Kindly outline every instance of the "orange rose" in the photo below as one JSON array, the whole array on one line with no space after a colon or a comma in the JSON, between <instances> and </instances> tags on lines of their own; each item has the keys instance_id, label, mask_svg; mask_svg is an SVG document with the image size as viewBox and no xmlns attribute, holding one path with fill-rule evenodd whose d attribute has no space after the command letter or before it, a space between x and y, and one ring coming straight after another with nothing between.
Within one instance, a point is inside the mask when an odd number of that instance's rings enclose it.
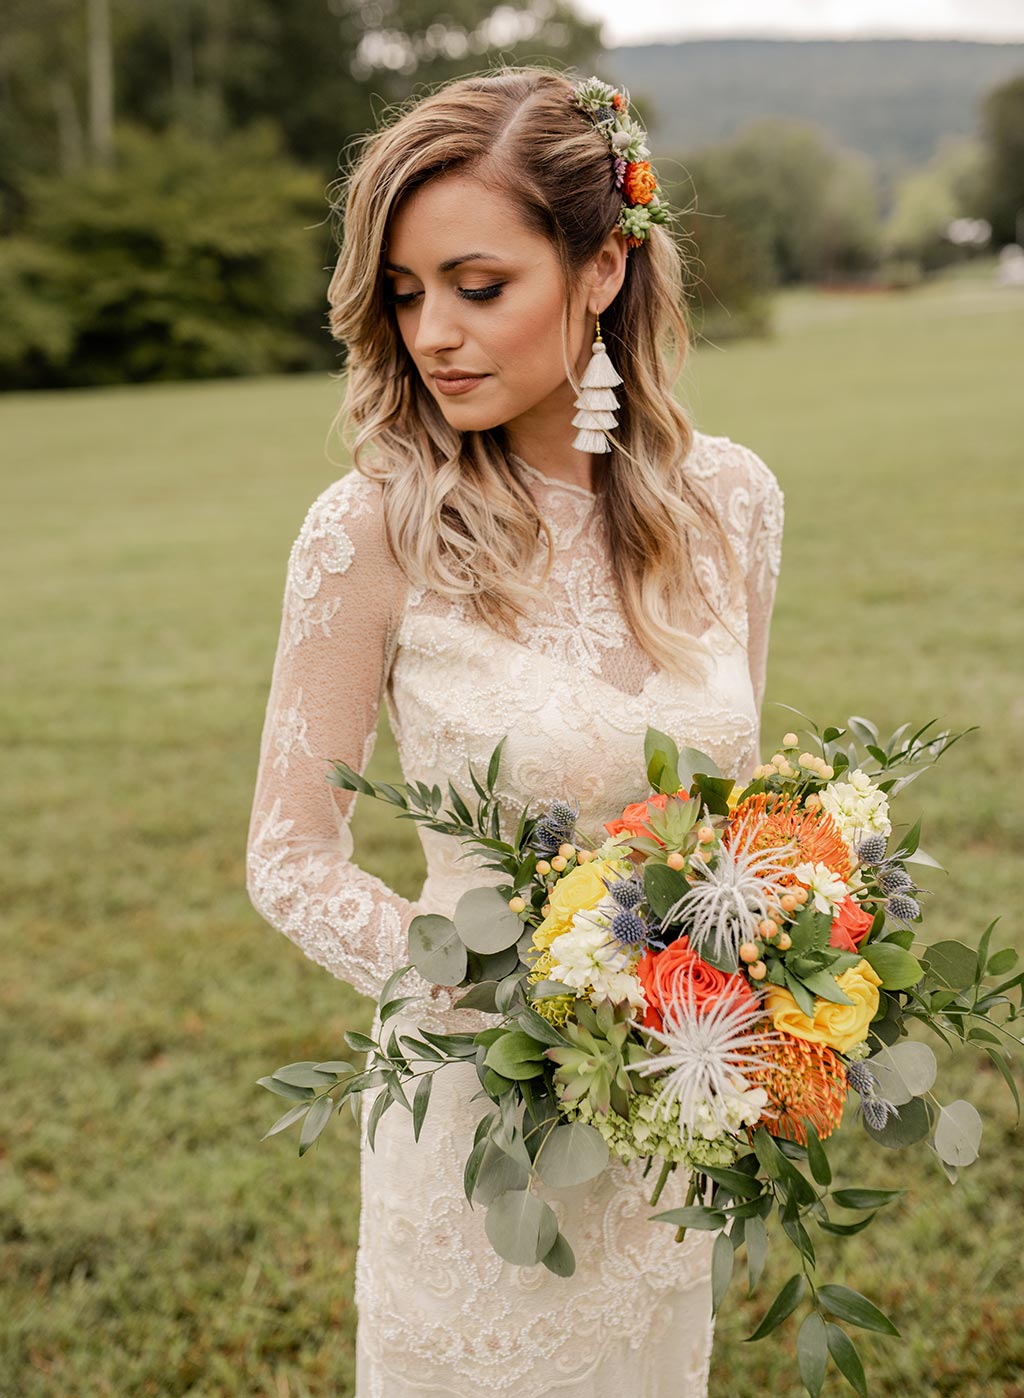
<instances>
[{"instance_id":1,"label":"orange rose","mask_svg":"<svg viewBox=\"0 0 1024 1398\"><path fill-rule=\"evenodd\" d=\"M644 205L648 204L657 190L657 180L652 171L650 161L638 161L627 164L624 179L624 191L630 203Z\"/></svg>"},{"instance_id":2,"label":"orange rose","mask_svg":"<svg viewBox=\"0 0 1024 1398\"><path fill-rule=\"evenodd\" d=\"M727 974L712 966L688 948L688 937L682 936L661 952L646 951L637 966L637 973L643 987L648 1006L643 1022L645 1027L663 1030L663 1012L670 1004L686 1002L688 986L699 1012L725 995L753 998L747 979L739 974Z\"/></svg>"},{"instance_id":3,"label":"orange rose","mask_svg":"<svg viewBox=\"0 0 1024 1398\"><path fill-rule=\"evenodd\" d=\"M663 811L668 798L666 793L659 793L651 796L645 801L631 804L625 808L620 818L606 823L604 827L609 834L613 836L625 833L636 835L652 836L653 832L647 827L649 805ZM675 794L682 799L689 799L689 793L682 789Z\"/></svg>"},{"instance_id":4,"label":"orange rose","mask_svg":"<svg viewBox=\"0 0 1024 1398\"><path fill-rule=\"evenodd\" d=\"M837 913L831 925L830 946L843 951L856 952L871 926L874 917L861 907L851 895L847 895L839 905Z\"/></svg>"}]
</instances>

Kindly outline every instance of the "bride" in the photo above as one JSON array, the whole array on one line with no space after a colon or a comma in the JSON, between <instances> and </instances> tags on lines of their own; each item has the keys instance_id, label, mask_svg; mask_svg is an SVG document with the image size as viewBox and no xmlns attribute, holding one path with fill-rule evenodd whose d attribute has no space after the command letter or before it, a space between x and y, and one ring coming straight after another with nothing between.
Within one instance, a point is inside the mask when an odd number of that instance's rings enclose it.
<instances>
[{"instance_id":1,"label":"bride","mask_svg":"<svg viewBox=\"0 0 1024 1398\"><path fill-rule=\"evenodd\" d=\"M781 550L783 496L773 474L750 448L696 431L671 391L687 345L680 258L641 129L623 92L528 66L450 82L365 139L345 186L343 247L329 288L332 334L348 348L346 411L355 467L314 500L291 551L248 841L248 894L258 912L330 973L372 997L407 956L405 929L418 912L450 914L465 889L499 877L457 862L455 841L420 828L429 875L414 904L351 862L351 794L326 783L330 758L363 769L372 752L381 702L385 702L406 778L470 790L467 764L482 772L498 739L508 734L497 788L509 823L528 799L576 799L582 834L601 840L603 822L636 797L648 724L705 753L745 783L756 763L768 636ZM691 1231L679 1246L670 1227L649 1222L650 1183L635 1165L613 1164L591 1184L543 1192L577 1253L574 1277L510 1265L496 1257L484 1235L485 1200L465 1201L461 1172L481 1110L471 1063L440 1074L418 1146L406 1113L388 1112L361 1166L362 1207L356 1273L358 1398L620 1398L697 1398L706 1393L712 1341L709 1234ZM421 995L398 1029L478 1030L494 1019L452 1006L458 992L409 975L402 991ZM580 381L593 360L618 389L588 394ZM689 1177L676 1170L659 1207L682 1204Z\"/></svg>"}]
</instances>

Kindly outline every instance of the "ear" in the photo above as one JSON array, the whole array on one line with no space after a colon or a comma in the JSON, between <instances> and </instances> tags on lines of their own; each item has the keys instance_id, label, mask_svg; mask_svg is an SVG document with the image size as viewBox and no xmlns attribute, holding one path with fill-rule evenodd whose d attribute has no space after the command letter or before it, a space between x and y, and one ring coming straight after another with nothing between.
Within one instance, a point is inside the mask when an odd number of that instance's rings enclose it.
<instances>
[{"instance_id":1,"label":"ear","mask_svg":"<svg viewBox=\"0 0 1024 1398\"><path fill-rule=\"evenodd\" d=\"M623 233L616 227L609 234L592 260L591 273L588 279L588 307L592 312L602 313L619 292L625 277L628 249Z\"/></svg>"}]
</instances>

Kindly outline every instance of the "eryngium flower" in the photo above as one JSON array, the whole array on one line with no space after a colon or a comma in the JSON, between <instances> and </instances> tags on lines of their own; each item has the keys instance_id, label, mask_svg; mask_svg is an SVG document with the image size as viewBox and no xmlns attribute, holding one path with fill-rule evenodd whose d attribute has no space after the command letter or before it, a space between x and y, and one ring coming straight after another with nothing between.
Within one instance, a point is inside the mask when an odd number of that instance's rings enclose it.
<instances>
[{"instance_id":1,"label":"eryngium flower","mask_svg":"<svg viewBox=\"0 0 1024 1398\"><path fill-rule=\"evenodd\" d=\"M759 1090L751 1075L756 1068L769 1069L770 1060L758 1055L781 1037L774 1032L754 1027L765 1018L760 996L739 996L724 994L714 1001L696 1003L690 986L685 996L665 1008L662 1031L647 1028L642 1032L664 1046L664 1051L629 1067L628 1071L664 1079L657 1101L667 1107L676 1106L681 1129L695 1135L702 1110L720 1130L728 1130L726 1107L731 1100Z\"/></svg>"},{"instance_id":2,"label":"eryngium flower","mask_svg":"<svg viewBox=\"0 0 1024 1398\"><path fill-rule=\"evenodd\" d=\"M554 854L562 843L570 841L574 832L579 810L578 804L571 804L563 800L557 799L552 801L547 814L540 818L534 828L532 839L533 846L543 854Z\"/></svg>"},{"instance_id":3,"label":"eryngium flower","mask_svg":"<svg viewBox=\"0 0 1024 1398\"><path fill-rule=\"evenodd\" d=\"M856 854L860 863L865 866L870 866L879 864L885 856L887 841L885 836L881 834L869 834L856 847Z\"/></svg>"},{"instance_id":4,"label":"eryngium flower","mask_svg":"<svg viewBox=\"0 0 1024 1398\"><path fill-rule=\"evenodd\" d=\"M620 908L627 910L635 910L643 900L644 896L643 884L638 880L631 878L620 878L610 881L605 881L611 895Z\"/></svg>"},{"instance_id":5,"label":"eryngium flower","mask_svg":"<svg viewBox=\"0 0 1024 1398\"><path fill-rule=\"evenodd\" d=\"M785 845L756 851L745 843L719 845L710 864L698 859L691 861L691 871L698 879L662 919L665 926L680 922L689 936L691 950L706 956L708 949L718 961L738 964L739 948L742 943L755 940L759 922L768 917L768 909L775 892L773 879L790 871L781 858L796 847L793 840Z\"/></svg>"}]
</instances>

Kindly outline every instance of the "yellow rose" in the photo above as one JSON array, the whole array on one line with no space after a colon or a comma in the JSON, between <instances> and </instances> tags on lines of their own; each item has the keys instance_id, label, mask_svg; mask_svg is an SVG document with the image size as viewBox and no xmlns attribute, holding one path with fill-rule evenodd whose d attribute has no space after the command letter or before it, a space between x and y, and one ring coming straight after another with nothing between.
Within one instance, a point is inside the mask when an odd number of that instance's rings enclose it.
<instances>
[{"instance_id":1,"label":"yellow rose","mask_svg":"<svg viewBox=\"0 0 1024 1398\"><path fill-rule=\"evenodd\" d=\"M559 878L549 896L550 912L534 932L533 945L539 950L546 950L556 937L569 930L573 916L579 911L593 909L607 892L604 877L611 878L630 872L629 860L593 860L578 866Z\"/></svg>"},{"instance_id":2,"label":"yellow rose","mask_svg":"<svg viewBox=\"0 0 1024 1398\"><path fill-rule=\"evenodd\" d=\"M816 997L814 1018L810 1018L800 1011L791 993L782 987L771 985L767 989L766 1006L777 1030L813 1042L823 1043L843 1053L865 1039L870 1024L878 1007L880 978L865 959L836 977L839 988L855 1003L848 1005L835 1003Z\"/></svg>"}]
</instances>

